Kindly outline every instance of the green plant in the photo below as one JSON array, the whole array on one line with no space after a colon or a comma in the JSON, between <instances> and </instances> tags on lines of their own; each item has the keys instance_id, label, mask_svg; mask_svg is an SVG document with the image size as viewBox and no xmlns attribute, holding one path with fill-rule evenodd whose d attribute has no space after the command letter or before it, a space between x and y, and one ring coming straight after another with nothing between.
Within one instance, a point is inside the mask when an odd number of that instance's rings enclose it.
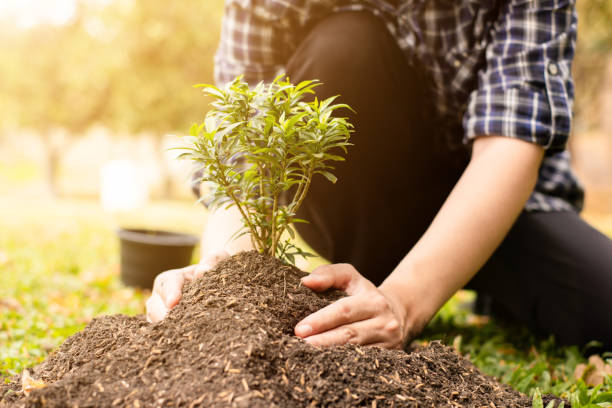
<instances>
[{"instance_id":1,"label":"green plant","mask_svg":"<svg viewBox=\"0 0 612 408\"><path fill-rule=\"evenodd\" d=\"M571 408L598 408L610 406L608 405L612 403L612 392L605 392L601 391L601 384L590 390L582 380L578 380L575 387L576 388L570 395ZM533 397L532 408L544 408L542 397L540 390L536 389ZM551 401L545 408L555 408L555 402ZM564 404L563 401L557 408L563 408Z\"/></svg>"},{"instance_id":2,"label":"green plant","mask_svg":"<svg viewBox=\"0 0 612 408\"><path fill-rule=\"evenodd\" d=\"M250 234L253 245L260 253L266 253L293 264L297 254L306 254L287 239L281 239L285 231L294 239L293 223L306 222L296 216L308 192L314 175L319 174L336 183L330 163L345 160L337 153L346 151L352 127L346 118L331 116L337 109L350 107L344 104L334 104L335 96L321 101L315 98L309 102L304 99L319 83L315 81L305 81L295 86L282 75L269 84L261 83L251 89L240 76L222 89L211 85L200 85L206 93L214 98L213 107L207 114L203 123L191 126L188 144L180 157L191 159L200 164L203 171L202 181L210 186L210 205L217 207L224 205L236 206L242 217L244 227L234 235Z\"/></svg>"}]
</instances>

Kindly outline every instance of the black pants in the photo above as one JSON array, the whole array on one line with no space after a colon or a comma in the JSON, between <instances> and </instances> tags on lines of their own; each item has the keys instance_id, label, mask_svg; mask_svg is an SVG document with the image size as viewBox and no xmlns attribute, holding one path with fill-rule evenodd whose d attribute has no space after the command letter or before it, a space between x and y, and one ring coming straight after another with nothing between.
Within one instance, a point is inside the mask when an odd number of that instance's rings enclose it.
<instances>
[{"instance_id":1,"label":"black pants","mask_svg":"<svg viewBox=\"0 0 612 408\"><path fill-rule=\"evenodd\" d=\"M358 114L349 115L356 128L346 162L337 166L336 171L339 181L334 186L321 177L313 181L310 194L300 215L312 222L307 225L299 225L299 232L311 246L330 261L351 263L365 276L376 284L381 283L423 234L468 163L469 154L466 150L450 148L433 136L437 123L431 112L428 81L421 69L408 65L401 52L381 21L367 12L347 12L330 15L312 27L288 64L288 72L292 80L319 79L325 84L316 89L319 99L340 94L340 101L349 104ZM489 296L514 319L543 334L553 333L561 343L583 344L592 340L602 341L611 350L612 343L612 241L588 225L573 212L523 213L499 248L467 287Z\"/></svg>"}]
</instances>

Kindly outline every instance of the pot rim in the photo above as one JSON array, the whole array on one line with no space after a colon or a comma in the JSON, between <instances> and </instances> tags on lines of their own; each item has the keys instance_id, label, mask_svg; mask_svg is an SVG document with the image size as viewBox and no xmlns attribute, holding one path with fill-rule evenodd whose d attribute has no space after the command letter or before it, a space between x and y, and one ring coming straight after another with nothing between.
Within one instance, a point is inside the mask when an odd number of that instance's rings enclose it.
<instances>
[{"instance_id":1,"label":"pot rim","mask_svg":"<svg viewBox=\"0 0 612 408\"><path fill-rule=\"evenodd\" d=\"M130 242L134 242L152 245L181 246L196 246L199 242L199 238L191 234L169 231L138 228L117 228L117 234L122 241Z\"/></svg>"}]
</instances>

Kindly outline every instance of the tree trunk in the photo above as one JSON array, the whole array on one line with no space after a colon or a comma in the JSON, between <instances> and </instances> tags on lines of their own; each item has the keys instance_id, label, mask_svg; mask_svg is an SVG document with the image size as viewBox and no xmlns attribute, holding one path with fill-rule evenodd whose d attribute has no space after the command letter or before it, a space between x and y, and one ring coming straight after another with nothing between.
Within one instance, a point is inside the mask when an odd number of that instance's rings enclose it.
<instances>
[{"instance_id":1,"label":"tree trunk","mask_svg":"<svg viewBox=\"0 0 612 408\"><path fill-rule=\"evenodd\" d=\"M60 148L54 143L48 140L45 144L46 148L46 175L47 187L49 192L52 197L56 198L60 197L59 180L59 173L61 161Z\"/></svg>"},{"instance_id":2,"label":"tree trunk","mask_svg":"<svg viewBox=\"0 0 612 408\"><path fill-rule=\"evenodd\" d=\"M173 195L173 189L174 185L168 166L165 155L165 151L163 147L163 135L155 135L155 142L156 150L158 154L158 159L160 171L161 199L171 199Z\"/></svg>"}]
</instances>

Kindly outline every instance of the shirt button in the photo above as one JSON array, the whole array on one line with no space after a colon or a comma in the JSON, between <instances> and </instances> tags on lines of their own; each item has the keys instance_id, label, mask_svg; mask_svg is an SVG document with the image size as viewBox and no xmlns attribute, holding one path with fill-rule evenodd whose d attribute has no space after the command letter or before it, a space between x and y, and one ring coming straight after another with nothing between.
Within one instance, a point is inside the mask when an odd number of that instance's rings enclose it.
<instances>
[{"instance_id":1,"label":"shirt button","mask_svg":"<svg viewBox=\"0 0 612 408\"><path fill-rule=\"evenodd\" d=\"M556 63L549 63L548 67L548 71L550 75L555 76L559 73L559 69Z\"/></svg>"}]
</instances>

